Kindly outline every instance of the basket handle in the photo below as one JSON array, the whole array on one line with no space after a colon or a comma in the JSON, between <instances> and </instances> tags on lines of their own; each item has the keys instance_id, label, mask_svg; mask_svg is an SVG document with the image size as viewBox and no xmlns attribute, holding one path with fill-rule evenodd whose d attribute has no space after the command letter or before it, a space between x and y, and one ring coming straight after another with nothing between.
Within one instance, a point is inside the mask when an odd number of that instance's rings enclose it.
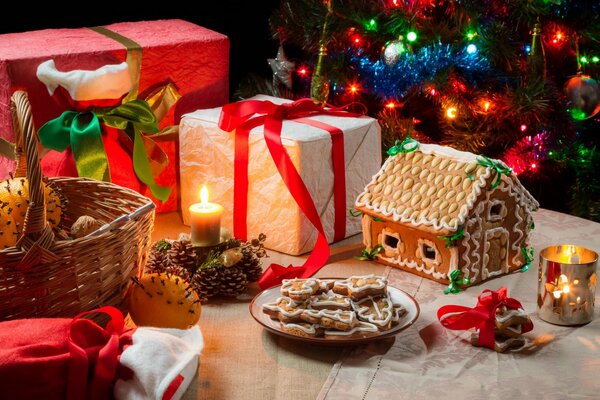
<instances>
[{"instance_id":1,"label":"basket handle","mask_svg":"<svg viewBox=\"0 0 600 400\"><path fill-rule=\"evenodd\" d=\"M25 171L29 184L29 203L24 222L23 234L15 246L26 253L21 264L21 268L28 268L41 261L56 258L53 254L47 250L51 247L55 239L52 229L46 219L46 206L44 196L44 188L43 177L37 149L38 144L29 101L25 91L16 91L11 98L11 111L13 119L13 127L15 132L17 164L17 176L22 176Z\"/></svg>"}]
</instances>

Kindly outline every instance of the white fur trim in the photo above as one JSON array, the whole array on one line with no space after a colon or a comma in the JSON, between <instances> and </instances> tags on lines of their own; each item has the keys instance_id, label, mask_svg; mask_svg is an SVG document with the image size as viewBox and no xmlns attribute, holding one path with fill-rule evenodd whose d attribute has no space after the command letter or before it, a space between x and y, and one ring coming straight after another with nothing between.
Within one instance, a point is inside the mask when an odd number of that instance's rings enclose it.
<instances>
[{"instance_id":1,"label":"white fur trim","mask_svg":"<svg viewBox=\"0 0 600 400\"><path fill-rule=\"evenodd\" d=\"M86 101L104 99L119 99L131 90L132 84L128 68L128 64L124 62L120 64L104 66L92 71L86 70L75 70L64 72L57 70L54 60L48 60L39 65L37 71L37 76L40 81L45 84L51 96L59 85L66 89L73 100L78 101Z\"/></svg>"},{"instance_id":2,"label":"white fur trim","mask_svg":"<svg viewBox=\"0 0 600 400\"><path fill-rule=\"evenodd\" d=\"M203 338L198 325L186 330L144 327L138 328L133 335L133 344L125 349L120 358L120 364L134 371L134 377L129 380L117 380L114 389L115 399L139 400L146 399L162 399L165 392L171 383L180 374L184 378L171 400L180 399L194 377L198 366L199 355L204 345Z\"/></svg>"}]
</instances>

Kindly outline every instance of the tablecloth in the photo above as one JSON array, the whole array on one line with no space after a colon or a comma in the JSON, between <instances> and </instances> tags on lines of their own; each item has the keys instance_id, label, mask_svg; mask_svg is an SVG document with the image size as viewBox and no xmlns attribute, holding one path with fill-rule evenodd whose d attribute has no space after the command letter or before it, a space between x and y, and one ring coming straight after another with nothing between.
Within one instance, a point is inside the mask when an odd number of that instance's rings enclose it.
<instances>
[{"instance_id":1,"label":"tablecloth","mask_svg":"<svg viewBox=\"0 0 600 400\"><path fill-rule=\"evenodd\" d=\"M319 398L328 400L430 398L448 399L499 398L600 398L600 310L597 306L594 322L582 327L574 328L553 326L538 319L535 312L537 269L537 254L541 248L554 243L573 243L600 251L600 224L546 210L539 210L534 216L536 227L533 238L536 260L529 271L495 279L456 295L443 295L444 286L396 269L389 269L377 263L356 261L351 257L360 253L360 235L334 245L332 260L316 276L340 277L355 274L389 274L390 283L416 296L421 306L421 314L415 325L397 335L395 339L380 341L367 346L349 349L317 346L279 337L267 332L253 320L248 311L249 301L260 290L253 284L246 295L234 300L212 300L203 306L200 324L206 343L201 359L197 377L184 396L184 400L201 399L244 399L250 400L277 399L294 400ZM435 312L440 305L449 304L475 305L477 295L485 288L495 289L506 285L511 296L518 298L534 320L535 328L528 336L534 340L525 352L514 354L500 354L484 349L475 348L466 343L469 334L444 330L436 320ZM154 240L165 237L177 238L179 233L188 231L177 214L170 213L157 216ZM285 264L302 262L300 258L269 252L269 261Z\"/></svg>"},{"instance_id":2,"label":"tablecloth","mask_svg":"<svg viewBox=\"0 0 600 400\"><path fill-rule=\"evenodd\" d=\"M596 307L594 319L590 324L578 327L563 327L547 323L537 318L536 307L539 251L546 246L559 243L580 245L600 251L600 224L542 209L534 215L536 227L532 240L537 257L528 271L498 278L468 289L457 295L443 295L443 286L425 279L394 269L388 269L389 284L403 289L414 296L421 306L421 316L414 326L398 335L393 342L379 343L348 352L334 367L318 398L332 400L397 398L402 399L512 399L516 398L539 399L600 399L600 310ZM484 289L496 290L502 286L508 288L509 295L519 300L535 324L534 330L526 335L528 343L521 351L500 354L485 348L476 348L469 344L470 333L445 330L438 321L436 315L438 308L447 304L459 304L472 307L477 303L477 296ZM596 304L600 296L596 291Z\"/></svg>"}]
</instances>

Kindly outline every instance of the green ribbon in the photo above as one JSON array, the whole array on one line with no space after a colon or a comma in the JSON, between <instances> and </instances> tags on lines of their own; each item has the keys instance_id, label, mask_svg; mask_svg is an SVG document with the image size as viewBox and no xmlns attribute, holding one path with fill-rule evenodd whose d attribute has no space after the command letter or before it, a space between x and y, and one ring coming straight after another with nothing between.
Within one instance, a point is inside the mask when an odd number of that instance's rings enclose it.
<instances>
[{"instance_id":1,"label":"green ribbon","mask_svg":"<svg viewBox=\"0 0 600 400\"><path fill-rule=\"evenodd\" d=\"M442 236L444 235L437 236L438 238L446 241L445 246L447 249L451 246L454 241L460 239L464 237L463 228L462 226L459 226L456 232L452 235L446 236Z\"/></svg>"},{"instance_id":2,"label":"green ribbon","mask_svg":"<svg viewBox=\"0 0 600 400\"><path fill-rule=\"evenodd\" d=\"M172 188L157 185L154 179L145 148L141 132L153 133L158 131L158 124L155 114L144 100L134 100L115 107L107 108L100 108L84 112L66 111L59 117L46 123L39 129L38 134L42 145L47 148L62 152L71 146L77 170L79 176L91 178L102 181L110 181L110 174L107 156L104 147L100 122L112 127L125 131L134 141L132 158L135 173L140 180L149 187L153 195L161 201L167 201Z\"/></svg>"},{"instance_id":3,"label":"green ribbon","mask_svg":"<svg viewBox=\"0 0 600 400\"><path fill-rule=\"evenodd\" d=\"M363 215L364 213L358 210L353 209L349 209L348 214L353 217L358 217ZM377 222L382 222L382 219L378 217L372 217L373 220Z\"/></svg>"},{"instance_id":4,"label":"green ribbon","mask_svg":"<svg viewBox=\"0 0 600 400\"><path fill-rule=\"evenodd\" d=\"M450 283L446 289L444 290L444 294L458 294L461 290L460 285L470 284L470 278L464 277L461 271L457 269L458 270L454 270L450 273L449 280L450 278Z\"/></svg>"},{"instance_id":5,"label":"green ribbon","mask_svg":"<svg viewBox=\"0 0 600 400\"><path fill-rule=\"evenodd\" d=\"M499 161L495 161L491 159L486 156L477 156L477 163L485 167L490 168L495 171L496 175L494 182L492 184L491 189L495 189L499 185L501 178L503 174L508 175L512 175L512 168L508 167ZM472 181L475 180L473 176L467 173L468 178Z\"/></svg>"},{"instance_id":6,"label":"green ribbon","mask_svg":"<svg viewBox=\"0 0 600 400\"><path fill-rule=\"evenodd\" d=\"M526 263L524 265L521 269L522 273L523 272L527 271L530 267L534 259L534 251L533 247L530 247L528 251L526 247L522 246L521 249L522 254L524 259Z\"/></svg>"},{"instance_id":7,"label":"green ribbon","mask_svg":"<svg viewBox=\"0 0 600 400\"><path fill-rule=\"evenodd\" d=\"M360 211L353 209L349 209L348 212L350 216L354 217L358 217L363 215L364 214Z\"/></svg>"},{"instance_id":8,"label":"green ribbon","mask_svg":"<svg viewBox=\"0 0 600 400\"><path fill-rule=\"evenodd\" d=\"M370 251L364 249L361 256L357 256L353 257L357 260L362 261L370 260L371 261L375 259L376 255L380 253L383 249L383 245L378 245Z\"/></svg>"},{"instance_id":9,"label":"green ribbon","mask_svg":"<svg viewBox=\"0 0 600 400\"><path fill-rule=\"evenodd\" d=\"M395 145L390 148L386 153L390 156L394 156L400 153L408 153L416 150L419 146L419 142L412 138L408 136L401 143L397 140L395 141Z\"/></svg>"}]
</instances>

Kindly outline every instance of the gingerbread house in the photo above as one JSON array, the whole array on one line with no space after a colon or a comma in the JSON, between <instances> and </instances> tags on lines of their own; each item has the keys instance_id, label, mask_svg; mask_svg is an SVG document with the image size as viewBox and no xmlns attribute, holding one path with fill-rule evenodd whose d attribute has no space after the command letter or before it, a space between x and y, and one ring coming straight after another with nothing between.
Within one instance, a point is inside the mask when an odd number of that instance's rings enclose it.
<instances>
[{"instance_id":1,"label":"gingerbread house","mask_svg":"<svg viewBox=\"0 0 600 400\"><path fill-rule=\"evenodd\" d=\"M539 207L538 203L521 184L514 173L502 162L447 147L416 143L408 150L402 146L399 153L388 158L380 170L357 198L356 208L363 213L363 241L369 252L382 246L376 257L379 262L406 270L442 283L449 283L450 273L458 268L473 284L519 269L528 262L529 241L533 223L531 213Z\"/></svg>"}]
</instances>

